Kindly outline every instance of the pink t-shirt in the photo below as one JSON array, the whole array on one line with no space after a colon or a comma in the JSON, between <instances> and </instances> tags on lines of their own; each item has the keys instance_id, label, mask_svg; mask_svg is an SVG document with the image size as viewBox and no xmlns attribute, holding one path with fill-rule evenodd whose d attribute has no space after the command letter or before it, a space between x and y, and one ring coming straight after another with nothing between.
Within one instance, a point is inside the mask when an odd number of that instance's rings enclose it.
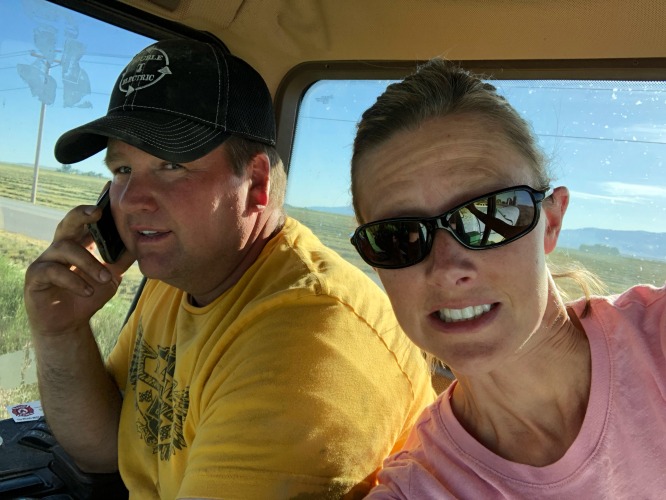
<instances>
[{"instance_id":1,"label":"pink t-shirt","mask_svg":"<svg viewBox=\"0 0 666 500\"><path fill-rule=\"evenodd\" d=\"M582 427L575 441L559 461L544 467L535 467L505 460L484 447L463 429L452 413L449 399L455 383L424 411L406 443L404 449L386 460L379 476L379 484L367 498L387 498L432 499L455 498L485 499L504 498L643 499L666 498L666 288L636 286L619 296L592 299L592 313L581 320L590 342L592 366L591 393ZM579 317L584 304L579 300L573 306Z\"/></svg>"}]
</instances>

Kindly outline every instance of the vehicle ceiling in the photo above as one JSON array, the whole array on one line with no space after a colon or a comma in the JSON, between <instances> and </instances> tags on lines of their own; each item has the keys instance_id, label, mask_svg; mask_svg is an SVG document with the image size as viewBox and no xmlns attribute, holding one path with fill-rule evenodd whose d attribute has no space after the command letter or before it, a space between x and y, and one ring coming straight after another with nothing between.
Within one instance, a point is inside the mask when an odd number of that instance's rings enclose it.
<instances>
[{"instance_id":1,"label":"vehicle ceiling","mask_svg":"<svg viewBox=\"0 0 666 500\"><path fill-rule=\"evenodd\" d=\"M215 34L235 53L247 60L264 75L273 94L287 72L298 64L308 61L400 60L418 62L438 55L457 60L512 60L640 58L666 57L666 1L661 0L284 0L122 0L122 2L146 12Z\"/></svg>"}]
</instances>

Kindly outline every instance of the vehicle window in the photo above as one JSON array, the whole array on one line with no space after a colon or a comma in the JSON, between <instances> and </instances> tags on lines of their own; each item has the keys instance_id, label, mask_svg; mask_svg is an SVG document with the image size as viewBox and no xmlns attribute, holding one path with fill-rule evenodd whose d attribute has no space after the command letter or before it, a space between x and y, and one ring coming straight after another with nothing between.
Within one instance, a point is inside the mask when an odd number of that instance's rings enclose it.
<instances>
[{"instance_id":1,"label":"vehicle window","mask_svg":"<svg viewBox=\"0 0 666 500\"><path fill-rule=\"evenodd\" d=\"M23 278L26 266L45 249L52 237L56 224L68 210L77 205L94 203L109 176L100 154L75 165L60 165L53 156L53 147L58 137L67 130L105 114L111 89L118 74L136 52L150 43L150 39L42 0L3 0L0 5L3 28L0 38L0 242L0 412L0 418L7 418L6 406L38 399L34 362L23 304ZM132 268L127 274L118 295L92 319L104 356L114 344L140 279L138 268Z\"/></svg>"},{"instance_id":2,"label":"vehicle window","mask_svg":"<svg viewBox=\"0 0 666 500\"><path fill-rule=\"evenodd\" d=\"M578 265L598 274L611 293L620 292L637 283L664 284L666 268L666 82L551 80L494 80L494 84L532 125L549 160L556 179L554 185L565 185L570 189L571 199L557 249L550 257L550 263L561 266ZM306 223L325 242L377 280L375 274L355 253L347 238L356 226L351 205L349 170L355 126L361 114L387 86L388 81L358 81L322 80L311 86L305 95L299 110L290 167L287 196L288 212ZM562 283L572 298L582 294L574 284Z\"/></svg>"}]
</instances>

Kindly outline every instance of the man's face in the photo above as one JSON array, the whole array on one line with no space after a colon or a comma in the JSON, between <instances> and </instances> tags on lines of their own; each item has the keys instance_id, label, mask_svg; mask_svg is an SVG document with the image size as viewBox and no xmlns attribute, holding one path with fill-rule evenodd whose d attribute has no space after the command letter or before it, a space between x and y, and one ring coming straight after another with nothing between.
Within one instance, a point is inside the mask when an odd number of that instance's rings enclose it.
<instances>
[{"instance_id":1,"label":"man's face","mask_svg":"<svg viewBox=\"0 0 666 500\"><path fill-rule=\"evenodd\" d=\"M113 215L120 234L128 250L136 256L141 270L147 277L159 279L188 292L194 296L204 295L224 283L238 267L247 251L246 245L251 223L246 219L247 206L248 179L234 175L223 145L198 160L189 163L177 164L160 159L121 141L109 139L106 163L113 176L110 194Z\"/></svg>"}]
</instances>

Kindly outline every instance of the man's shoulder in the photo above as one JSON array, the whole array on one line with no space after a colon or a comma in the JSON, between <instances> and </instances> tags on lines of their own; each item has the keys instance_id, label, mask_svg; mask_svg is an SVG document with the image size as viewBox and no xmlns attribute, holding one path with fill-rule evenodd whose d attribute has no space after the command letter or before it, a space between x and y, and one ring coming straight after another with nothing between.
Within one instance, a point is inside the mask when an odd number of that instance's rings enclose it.
<instances>
[{"instance_id":1,"label":"man's shoulder","mask_svg":"<svg viewBox=\"0 0 666 500\"><path fill-rule=\"evenodd\" d=\"M340 255L335 249L325 244L305 225L292 218L288 218L282 232L283 245L278 247L280 256L276 255L274 259L291 260L291 265L287 267L282 264L281 269L289 270L294 278L306 286L314 286L318 293L331 294L354 291L355 296L366 294L373 296L379 296L380 300L384 300L385 294L367 273L363 271Z\"/></svg>"},{"instance_id":2,"label":"man's shoulder","mask_svg":"<svg viewBox=\"0 0 666 500\"><path fill-rule=\"evenodd\" d=\"M252 294L256 302L261 302L262 310L268 307L293 310L293 307L302 307L314 314L323 314L329 323L334 315L339 315L338 320L349 328L349 317L354 317L360 328L374 331L381 337L404 339L386 294L368 274L346 260L335 251L321 242L310 229L294 219L287 218L284 228L258 264L255 272L248 275L241 287L246 297ZM315 312L317 303L321 306L320 312Z\"/></svg>"}]
</instances>

